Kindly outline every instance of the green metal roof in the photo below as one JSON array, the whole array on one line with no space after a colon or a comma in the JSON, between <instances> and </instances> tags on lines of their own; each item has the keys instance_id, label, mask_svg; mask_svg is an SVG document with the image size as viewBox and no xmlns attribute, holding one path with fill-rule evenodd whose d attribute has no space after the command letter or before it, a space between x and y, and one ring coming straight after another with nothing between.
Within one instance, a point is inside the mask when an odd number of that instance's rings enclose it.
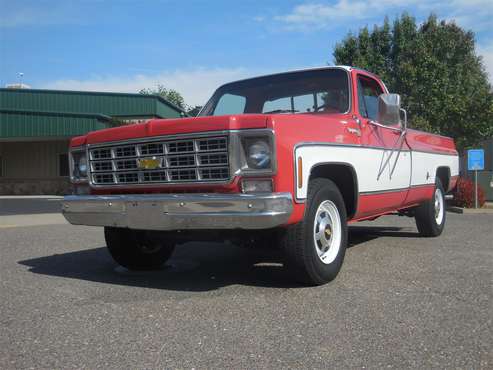
<instances>
[{"instance_id":1,"label":"green metal roof","mask_svg":"<svg viewBox=\"0 0 493 370\"><path fill-rule=\"evenodd\" d=\"M0 112L0 138L20 138L51 137L67 137L83 135L87 132L111 127L108 121L103 121L100 116L82 115L74 115L48 114Z\"/></svg>"},{"instance_id":2,"label":"green metal roof","mask_svg":"<svg viewBox=\"0 0 493 370\"><path fill-rule=\"evenodd\" d=\"M85 134L90 131L110 127L119 119L146 118L180 118L184 112L180 108L158 96L150 95L117 93L24 89L8 89L0 88L0 139L27 137L73 136Z\"/></svg>"}]
</instances>

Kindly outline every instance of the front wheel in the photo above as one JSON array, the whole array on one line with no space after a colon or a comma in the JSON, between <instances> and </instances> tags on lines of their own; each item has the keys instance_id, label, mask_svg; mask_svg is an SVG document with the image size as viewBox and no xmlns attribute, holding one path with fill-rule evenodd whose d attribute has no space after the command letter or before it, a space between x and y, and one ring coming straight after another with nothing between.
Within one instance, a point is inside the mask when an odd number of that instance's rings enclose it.
<instances>
[{"instance_id":1,"label":"front wheel","mask_svg":"<svg viewBox=\"0 0 493 370\"><path fill-rule=\"evenodd\" d=\"M435 237L440 235L444 229L446 218L446 212L444 192L443 187L440 180L437 178L433 197L430 200L426 201L416 208L415 217L417 227L420 234L426 237Z\"/></svg>"},{"instance_id":2,"label":"front wheel","mask_svg":"<svg viewBox=\"0 0 493 370\"><path fill-rule=\"evenodd\" d=\"M298 224L289 226L283 236L283 246L285 257L285 265L290 273L296 280L309 285L321 285L334 279L340 271L344 258L347 241L347 219L345 205L340 191L332 181L322 178L318 178L310 181L304 220Z\"/></svg>"},{"instance_id":3,"label":"front wheel","mask_svg":"<svg viewBox=\"0 0 493 370\"><path fill-rule=\"evenodd\" d=\"M130 270L152 270L159 269L171 256L174 250L175 243L168 243L157 235L147 231L126 229L125 228L105 227L104 232L108 250L115 261L122 266Z\"/></svg>"}]
</instances>

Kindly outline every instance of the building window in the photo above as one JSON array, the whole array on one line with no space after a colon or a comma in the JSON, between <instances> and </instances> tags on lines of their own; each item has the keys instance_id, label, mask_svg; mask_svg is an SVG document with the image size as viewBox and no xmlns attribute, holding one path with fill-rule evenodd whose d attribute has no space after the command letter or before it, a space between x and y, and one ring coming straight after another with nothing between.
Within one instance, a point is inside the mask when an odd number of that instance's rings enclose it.
<instances>
[{"instance_id":1,"label":"building window","mask_svg":"<svg viewBox=\"0 0 493 370\"><path fill-rule=\"evenodd\" d=\"M0 177L3 177L3 159L1 155L0 158Z\"/></svg>"},{"instance_id":2,"label":"building window","mask_svg":"<svg viewBox=\"0 0 493 370\"><path fill-rule=\"evenodd\" d=\"M66 153L62 153L64 154L59 154L59 176L68 177L69 175L69 171L68 154Z\"/></svg>"}]
</instances>

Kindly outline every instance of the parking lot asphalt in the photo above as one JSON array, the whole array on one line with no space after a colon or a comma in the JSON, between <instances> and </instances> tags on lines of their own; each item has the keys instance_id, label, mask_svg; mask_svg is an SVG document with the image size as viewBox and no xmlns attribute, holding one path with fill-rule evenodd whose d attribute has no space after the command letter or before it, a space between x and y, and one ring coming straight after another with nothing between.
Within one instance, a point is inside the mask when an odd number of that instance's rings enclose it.
<instances>
[{"instance_id":1,"label":"parking lot asphalt","mask_svg":"<svg viewBox=\"0 0 493 370\"><path fill-rule=\"evenodd\" d=\"M61 208L61 201L62 197L56 196L0 196L0 229L23 226L66 224L66 221L60 212Z\"/></svg>"},{"instance_id":2,"label":"parking lot asphalt","mask_svg":"<svg viewBox=\"0 0 493 370\"><path fill-rule=\"evenodd\" d=\"M322 287L303 287L293 283L283 271L279 252L241 249L232 245L192 243L179 247L169 264L159 271L134 273L117 266L106 252L102 229L64 224L22 226L30 222L0 228L0 369L28 368L45 369L86 368L137 369L170 368L190 369L217 368L243 369L262 368L485 368L493 368L492 300L493 296L493 215L449 214L445 232L441 237L429 239L418 236L412 219L393 216L382 218L372 223L358 224L350 228L350 244L342 271L336 280Z\"/></svg>"}]
</instances>

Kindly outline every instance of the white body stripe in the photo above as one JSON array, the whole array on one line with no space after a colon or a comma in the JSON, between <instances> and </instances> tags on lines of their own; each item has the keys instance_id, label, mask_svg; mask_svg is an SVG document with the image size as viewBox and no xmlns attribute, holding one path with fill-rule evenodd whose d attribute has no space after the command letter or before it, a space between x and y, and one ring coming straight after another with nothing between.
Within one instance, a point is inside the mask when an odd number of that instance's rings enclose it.
<instances>
[{"instance_id":1,"label":"white body stripe","mask_svg":"<svg viewBox=\"0 0 493 370\"><path fill-rule=\"evenodd\" d=\"M296 182L296 198L302 200L307 197L308 181L312 168L319 164L328 163L338 163L347 164L353 167L356 173L360 193L388 191L408 188L411 185L433 184L435 180L435 174L438 167L445 166L450 168L451 176L458 175L458 157L436 154L404 151L377 149L365 147L321 144L308 144L295 147L295 166L299 165L297 158L302 157L302 173L303 179L301 188L298 187L297 168L295 172ZM391 158L387 161L389 154Z\"/></svg>"},{"instance_id":2,"label":"white body stripe","mask_svg":"<svg viewBox=\"0 0 493 370\"><path fill-rule=\"evenodd\" d=\"M459 161L458 156L437 154L420 152L412 151L412 166L411 185L431 184L435 184L435 177L438 167L448 167L450 170L450 176L458 176L459 172ZM427 178L429 173L429 178Z\"/></svg>"}]
</instances>

